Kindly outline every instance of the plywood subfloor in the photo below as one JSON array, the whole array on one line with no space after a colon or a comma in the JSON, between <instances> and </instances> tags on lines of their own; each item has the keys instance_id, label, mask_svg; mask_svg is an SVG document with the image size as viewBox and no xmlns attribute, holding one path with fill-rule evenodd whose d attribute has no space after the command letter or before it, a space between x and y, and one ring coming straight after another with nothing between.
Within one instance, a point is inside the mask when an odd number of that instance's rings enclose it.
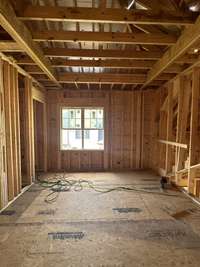
<instances>
[{"instance_id":1,"label":"plywood subfloor","mask_svg":"<svg viewBox=\"0 0 200 267\"><path fill-rule=\"evenodd\" d=\"M200 209L189 199L182 194L174 190L168 190L169 194L174 194L178 197L173 197L156 194L148 194L137 192L113 192L105 194L98 193L89 189L84 189L80 192L62 192L55 203L49 204L43 201L49 192L48 188L44 190L36 183L6 210L6 214L0 216L0 267L34 267L64 267L69 266L84 267L88 266L93 267L101 266L112 267L146 266L150 267L163 266L186 266L199 267L200 237ZM110 187L118 185L133 185L138 188L144 188L150 191L160 192L159 178L152 173L142 172L112 173L75 173L68 176L74 179L88 179L105 186ZM46 174L45 177L53 177L54 174Z\"/></svg>"}]
</instances>

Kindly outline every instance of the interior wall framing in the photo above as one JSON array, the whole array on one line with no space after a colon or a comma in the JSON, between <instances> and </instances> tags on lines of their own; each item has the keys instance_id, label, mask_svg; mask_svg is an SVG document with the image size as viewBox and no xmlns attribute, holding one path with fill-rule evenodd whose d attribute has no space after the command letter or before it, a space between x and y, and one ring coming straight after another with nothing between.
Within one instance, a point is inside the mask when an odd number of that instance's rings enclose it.
<instances>
[{"instance_id":1,"label":"interior wall framing","mask_svg":"<svg viewBox=\"0 0 200 267\"><path fill-rule=\"evenodd\" d=\"M184 75L181 75L157 91L157 100L159 103L159 113L154 119L158 131L155 137L154 142L159 152L157 158L152 166L160 175L168 176L170 180L177 185L185 188L192 195L199 197L200 165L200 114L199 110L200 98L200 69L195 67L192 71ZM170 148L170 161L169 159L169 155L166 151Z\"/></svg>"},{"instance_id":2,"label":"interior wall framing","mask_svg":"<svg viewBox=\"0 0 200 267\"><path fill-rule=\"evenodd\" d=\"M33 113L33 93L34 95L32 80L28 74L21 77L24 81L24 86L19 85L19 70L13 62L3 56L0 59L0 209L6 207L10 201L14 199L21 193L24 186L30 185L33 181L35 177L34 152L34 136ZM44 100L43 92L37 94L37 98L42 95ZM43 117L44 120L46 124L46 117Z\"/></svg>"}]
</instances>

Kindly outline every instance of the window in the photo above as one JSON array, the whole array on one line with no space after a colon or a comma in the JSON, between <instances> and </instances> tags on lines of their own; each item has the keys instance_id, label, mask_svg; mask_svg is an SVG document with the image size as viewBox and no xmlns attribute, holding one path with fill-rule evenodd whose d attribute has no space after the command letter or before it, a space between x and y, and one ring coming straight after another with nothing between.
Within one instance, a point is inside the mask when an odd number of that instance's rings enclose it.
<instances>
[{"instance_id":1,"label":"window","mask_svg":"<svg viewBox=\"0 0 200 267\"><path fill-rule=\"evenodd\" d=\"M61 115L61 150L79 150L84 149L93 150L91 149L98 150L104 150L104 112L103 108L62 108Z\"/></svg>"}]
</instances>

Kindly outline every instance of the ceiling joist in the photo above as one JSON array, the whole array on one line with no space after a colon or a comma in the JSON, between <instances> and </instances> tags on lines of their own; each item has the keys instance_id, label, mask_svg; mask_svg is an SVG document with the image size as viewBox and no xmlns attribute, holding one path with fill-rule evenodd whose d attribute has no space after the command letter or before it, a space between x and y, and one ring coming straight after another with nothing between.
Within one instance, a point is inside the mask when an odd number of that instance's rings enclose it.
<instances>
[{"instance_id":1,"label":"ceiling joist","mask_svg":"<svg viewBox=\"0 0 200 267\"><path fill-rule=\"evenodd\" d=\"M142 59L151 60L156 60L162 57L163 53L161 52L154 52L127 50L120 50L114 49L116 50L110 49L103 50L95 49L78 49L58 48L46 48L43 50L45 55L51 57L56 57L60 58L65 57L69 57L90 58L98 58L119 59L139 59L144 60Z\"/></svg>"},{"instance_id":2,"label":"ceiling joist","mask_svg":"<svg viewBox=\"0 0 200 267\"><path fill-rule=\"evenodd\" d=\"M174 36L166 34L152 34L138 33L106 32L74 31L56 31L52 30L50 31L37 31L33 32L33 40L41 42L41 41L68 42L89 42L110 43L114 43L135 44L139 44L160 45L172 45L176 43L177 38Z\"/></svg>"},{"instance_id":3,"label":"ceiling joist","mask_svg":"<svg viewBox=\"0 0 200 267\"><path fill-rule=\"evenodd\" d=\"M59 59L55 59L53 60L52 61L52 66L56 68L77 67L94 67L98 68L98 67L102 68L121 69L151 69L155 61L130 60L71 60ZM42 73L41 69L35 65L36 66L33 66L34 62L29 60L25 65L25 61L20 62L19 60L18 63L20 65L24 65L25 69L27 72L32 73ZM179 73L182 71L182 67L177 64L175 64L169 68L164 72L168 73Z\"/></svg>"},{"instance_id":4,"label":"ceiling joist","mask_svg":"<svg viewBox=\"0 0 200 267\"><path fill-rule=\"evenodd\" d=\"M63 22L64 21L85 22L108 23L138 24L145 25L143 24L161 25L189 25L194 24L195 20L198 15L193 12L185 12L175 11L165 12L161 10L157 12L150 10L133 10L110 8L94 8L74 7L52 6L36 6L28 5L25 9L18 14L19 18L23 20L38 20L59 21Z\"/></svg>"},{"instance_id":5,"label":"ceiling joist","mask_svg":"<svg viewBox=\"0 0 200 267\"><path fill-rule=\"evenodd\" d=\"M129 49L124 50L120 50L114 49L116 50L108 49L104 50L92 49L82 49L50 48L46 48L43 50L45 55L49 57L62 58L70 57L87 58L91 58L112 59L123 59L150 60L157 60L163 57L163 53L159 51L141 51L127 50ZM185 63L192 64L196 61L196 56L194 55L185 55L181 57L180 57L175 61L179 63Z\"/></svg>"},{"instance_id":6,"label":"ceiling joist","mask_svg":"<svg viewBox=\"0 0 200 267\"><path fill-rule=\"evenodd\" d=\"M146 75L144 74L124 74L106 73L80 73L71 72L67 73L64 73L59 75L58 80L60 83L75 83L73 82L80 83L94 83L111 84L109 83L118 84L142 84L144 83L146 79ZM172 74L162 74L162 75L158 77L156 81L150 84L153 85L157 85L155 86L161 85L163 81L166 81L173 78L175 76ZM44 75L40 75L36 76L40 81L45 81L47 80Z\"/></svg>"}]
</instances>

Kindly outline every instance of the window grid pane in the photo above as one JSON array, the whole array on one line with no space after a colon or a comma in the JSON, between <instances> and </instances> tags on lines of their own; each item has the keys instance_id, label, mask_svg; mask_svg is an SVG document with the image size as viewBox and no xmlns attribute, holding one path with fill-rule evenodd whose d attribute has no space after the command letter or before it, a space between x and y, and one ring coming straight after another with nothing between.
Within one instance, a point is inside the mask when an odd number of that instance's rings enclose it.
<instances>
[{"instance_id":1,"label":"window grid pane","mask_svg":"<svg viewBox=\"0 0 200 267\"><path fill-rule=\"evenodd\" d=\"M102 130L96 129L98 130L93 129L91 130L84 130L84 149L90 149L103 150L104 148L104 130Z\"/></svg>"},{"instance_id":2,"label":"window grid pane","mask_svg":"<svg viewBox=\"0 0 200 267\"><path fill-rule=\"evenodd\" d=\"M84 128L87 129L103 129L104 120L103 119L103 109L84 109Z\"/></svg>"},{"instance_id":3,"label":"window grid pane","mask_svg":"<svg viewBox=\"0 0 200 267\"><path fill-rule=\"evenodd\" d=\"M101 108L94 109L96 108L62 108L62 116L61 120L62 124L61 137L61 149L66 150L80 150L84 149L93 150L104 150L104 110ZM83 121L83 126L82 124Z\"/></svg>"},{"instance_id":4,"label":"window grid pane","mask_svg":"<svg viewBox=\"0 0 200 267\"><path fill-rule=\"evenodd\" d=\"M81 130L67 130L63 129L61 135L61 148L65 150L71 150L82 149L82 132ZM80 136L81 138L79 138Z\"/></svg>"},{"instance_id":5,"label":"window grid pane","mask_svg":"<svg viewBox=\"0 0 200 267\"><path fill-rule=\"evenodd\" d=\"M68 109L64 108L66 109L62 109L62 128L65 129L81 129L81 109Z\"/></svg>"}]
</instances>

